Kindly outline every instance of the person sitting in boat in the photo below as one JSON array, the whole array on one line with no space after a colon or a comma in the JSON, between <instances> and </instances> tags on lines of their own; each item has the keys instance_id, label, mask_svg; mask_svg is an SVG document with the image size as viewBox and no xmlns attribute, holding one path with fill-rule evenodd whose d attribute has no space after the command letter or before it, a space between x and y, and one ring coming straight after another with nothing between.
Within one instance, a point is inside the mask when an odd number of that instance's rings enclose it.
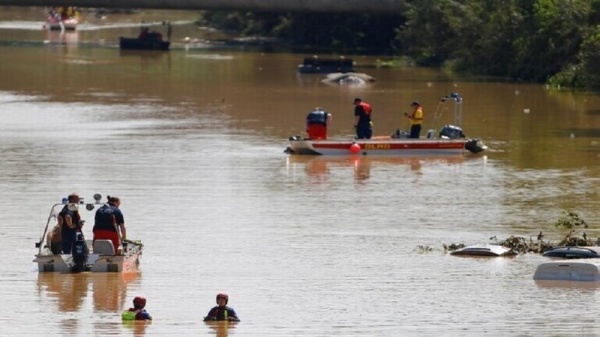
<instances>
[{"instance_id":1,"label":"person sitting in boat","mask_svg":"<svg viewBox=\"0 0 600 337\"><path fill-rule=\"evenodd\" d=\"M419 138L424 115L423 109L419 101L413 101L409 106L413 108L413 112L410 114L406 113L404 114L410 121L410 125L411 125L409 138Z\"/></svg>"},{"instance_id":2,"label":"person sitting in boat","mask_svg":"<svg viewBox=\"0 0 600 337\"><path fill-rule=\"evenodd\" d=\"M205 318L204 316L204 321L225 321L236 322L240 321L234 309L227 306L228 300L228 295L224 293L219 293L216 297L217 306L211 308L209 312Z\"/></svg>"},{"instance_id":3,"label":"person sitting in boat","mask_svg":"<svg viewBox=\"0 0 600 337\"><path fill-rule=\"evenodd\" d=\"M132 320L152 320L151 315L145 310L146 300L144 297L138 296L133 299L133 303L134 307L127 310L123 311L121 315L123 320L129 321Z\"/></svg>"},{"instance_id":4,"label":"person sitting in boat","mask_svg":"<svg viewBox=\"0 0 600 337\"><path fill-rule=\"evenodd\" d=\"M72 247L77 238L77 233L80 232L83 225L83 222L77 209L73 209L69 206L74 204L75 206L79 203L80 199L76 193L73 193L68 196L68 204L63 207L57 218L57 222L61 227L61 238L62 254L71 254Z\"/></svg>"},{"instance_id":5,"label":"person sitting in boat","mask_svg":"<svg viewBox=\"0 0 600 337\"><path fill-rule=\"evenodd\" d=\"M61 254L62 250L62 244L61 235L62 227L61 225L57 223L47 235L46 244L47 242L47 247L49 247L52 252L52 253L56 255Z\"/></svg>"},{"instance_id":6,"label":"person sitting in boat","mask_svg":"<svg viewBox=\"0 0 600 337\"><path fill-rule=\"evenodd\" d=\"M306 118L306 130L309 139L327 139L327 129L332 119L332 115L330 113L326 112L320 107L316 107L313 111L310 112Z\"/></svg>"},{"instance_id":7,"label":"person sitting in boat","mask_svg":"<svg viewBox=\"0 0 600 337\"><path fill-rule=\"evenodd\" d=\"M93 229L93 241L98 240L111 240L116 253L119 249L121 240L126 240L126 229L123 214L119 208L120 204L120 198L113 196L107 196L107 204L103 205L96 212L95 217L95 221Z\"/></svg>"},{"instance_id":8,"label":"person sitting in boat","mask_svg":"<svg viewBox=\"0 0 600 337\"><path fill-rule=\"evenodd\" d=\"M138 39L143 40L147 38L148 38L149 30L149 28L147 27L142 27L140 33L138 37Z\"/></svg>"},{"instance_id":9,"label":"person sitting in boat","mask_svg":"<svg viewBox=\"0 0 600 337\"><path fill-rule=\"evenodd\" d=\"M72 256L74 264L73 269L74 272L81 272L86 270L86 264L88 259L89 253L89 249L85 240L83 233L77 233L77 239L73 245L72 252Z\"/></svg>"}]
</instances>

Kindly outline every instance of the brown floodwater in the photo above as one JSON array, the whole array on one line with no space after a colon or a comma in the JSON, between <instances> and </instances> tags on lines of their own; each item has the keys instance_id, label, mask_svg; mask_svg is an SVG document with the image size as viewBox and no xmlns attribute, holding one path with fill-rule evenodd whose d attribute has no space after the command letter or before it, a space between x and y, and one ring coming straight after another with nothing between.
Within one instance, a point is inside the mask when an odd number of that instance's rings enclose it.
<instances>
[{"instance_id":1,"label":"brown floodwater","mask_svg":"<svg viewBox=\"0 0 600 337\"><path fill-rule=\"evenodd\" d=\"M559 241L567 234L554 226L563 209L578 211L591 227L577 230L595 238L600 236L597 184L600 177L600 94L550 89L538 84L519 84L462 77L442 71L418 68L375 68L376 56L348 55L376 82L360 86L324 84L322 75L298 75L295 68L305 55L282 52L263 52L244 47L216 48L199 43L183 44L185 36L202 41L213 33L190 24L198 14L186 12L157 12L83 19L80 31L61 35L42 32L41 9L6 11L0 18L0 200L4 206L0 222L5 271L0 277L2 335L86 335L317 336L480 335L497 336L600 336L595 309L600 292L594 284L536 284L531 277L544 258L533 253L510 258L457 258L444 253L442 246L451 243L483 243L516 235L534 239L541 230L546 240ZM490 147L483 155L443 158L291 157L283 153L288 136L303 134L304 117L316 105L334 114L330 138L349 138L353 134L352 98L360 97L374 105L375 134L384 135L408 126L403 114L412 100L420 100L425 108L425 129L436 129L454 121L454 105L440 103L440 98L457 91L464 99L461 125L468 136L481 138ZM51 205L75 190L89 201L95 192L120 196L130 239L142 240L145 246L140 272L127 275L39 275L32 260ZM179 22L173 29L173 49L167 53L121 53L116 46L119 36L135 34L141 17ZM231 326L203 324L202 317L212 308L217 292L226 292L243 322ZM139 294L148 298L147 310L156 318L151 324L122 324L119 313ZM86 214L85 234L90 238L94 214Z\"/></svg>"}]
</instances>

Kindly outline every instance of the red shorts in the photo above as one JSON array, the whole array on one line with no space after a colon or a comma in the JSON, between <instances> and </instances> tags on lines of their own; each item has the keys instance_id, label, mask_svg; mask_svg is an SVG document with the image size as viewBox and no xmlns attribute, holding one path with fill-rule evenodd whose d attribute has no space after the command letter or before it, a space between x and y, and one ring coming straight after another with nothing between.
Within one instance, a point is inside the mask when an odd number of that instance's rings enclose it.
<instances>
[{"instance_id":1,"label":"red shorts","mask_svg":"<svg viewBox=\"0 0 600 337\"><path fill-rule=\"evenodd\" d=\"M115 251L116 252L117 252L120 246L120 239L118 233L114 231L104 230L95 230L94 232L93 230L94 237L93 235L93 240L111 240L113 244Z\"/></svg>"},{"instance_id":2,"label":"red shorts","mask_svg":"<svg viewBox=\"0 0 600 337\"><path fill-rule=\"evenodd\" d=\"M321 124L309 124L307 128L308 138L313 139L327 139L327 128L325 125Z\"/></svg>"}]
</instances>

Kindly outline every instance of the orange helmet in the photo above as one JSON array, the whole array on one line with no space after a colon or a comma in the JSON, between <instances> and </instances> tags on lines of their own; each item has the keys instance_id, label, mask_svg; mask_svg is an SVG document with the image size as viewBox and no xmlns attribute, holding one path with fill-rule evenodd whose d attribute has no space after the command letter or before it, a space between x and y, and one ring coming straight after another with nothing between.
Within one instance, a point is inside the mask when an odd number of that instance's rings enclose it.
<instances>
[{"instance_id":1,"label":"orange helmet","mask_svg":"<svg viewBox=\"0 0 600 337\"><path fill-rule=\"evenodd\" d=\"M139 297L135 297L133 300L134 307L137 309L142 309L145 307L146 303L146 299L143 297L137 296Z\"/></svg>"},{"instance_id":2,"label":"orange helmet","mask_svg":"<svg viewBox=\"0 0 600 337\"><path fill-rule=\"evenodd\" d=\"M216 295L216 299L217 303L220 297L221 298L225 299L225 304L229 303L228 302L228 295L224 293L220 293Z\"/></svg>"}]
</instances>

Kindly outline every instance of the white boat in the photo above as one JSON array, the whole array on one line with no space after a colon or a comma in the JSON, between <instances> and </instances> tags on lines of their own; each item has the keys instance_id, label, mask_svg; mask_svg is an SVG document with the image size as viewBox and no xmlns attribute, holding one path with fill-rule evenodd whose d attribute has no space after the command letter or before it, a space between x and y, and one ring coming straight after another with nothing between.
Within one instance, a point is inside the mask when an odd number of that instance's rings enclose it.
<instances>
[{"instance_id":1,"label":"white boat","mask_svg":"<svg viewBox=\"0 0 600 337\"><path fill-rule=\"evenodd\" d=\"M294 155L324 155L329 156L352 155L391 156L433 156L462 155L466 153L478 153L484 151L487 147L478 139L468 139L464 138L458 139L415 139L405 138L397 139L390 137L381 138L381 136L373 139L347 140L316 140L296 138L290 138L288 146L284 152Z\"/></svg>"},{"instance_id":2,"label":"white boat","mask_svg":"<svg viewBox=\"0 0 600 337\"><path fill-rule=\"evenodd\" d=\"M140 263L143 247L141 241L123 240L123 247L114 247L112 241L108 240L86 240L88 246L90 250L85 268L86 271L97 272L119 272L134 271L138 269ZM36 242L36 247L38 251L33 262L37 263L39 272L56 272L67 273L72 271L75 264L71 254L54 254L51 250L47 235L56 223L57 216L61 209L66 206L72 209L79 209L83 208L92 213L91 218L93 219L95 209L104 205L104 203L100 202L101 196L96 194L93 203L85 203L82 197L79 204L56 203L52 206L42 235L39 242Z\"/></svg>"},{"instance_id":3,"label":"white boat","mask_svg":"<svg viewBox=\"0 0 600 337\"><path fill-rule=\"evenodd\" d=\"M496 244L478 244L474 245L469 245L451 252L450 255L463 256L483 256L496 257L514 255L511 248Z\"/></svg>"},{"instance_id":4,"label":"white boat","mask_svg":"<svg viewBox=\"0 0 600 337\"><path fill-rule=\"evenodd\" d=\"M454 125L447 124L442 127L438 133L433 129L428 130L424 138L408 138L408 132L398 129L390 135L384 136L376 136L369 139L343 139L339 140L329 139L307 139L300 136L290 136L288 147L283 151L292 155L324 155L328 156L338 155L403 156L453 156L468 153L479 153L485 151L488 147L478 138L467 138L462 129L456 125L461 125L462 117L462 97L456 92L442 98L433 117L437 120L441 115L441 108L445 102L454 102Z\"/></svg>"},{"instance_id":5,"label":"white boat","mask_svg":"<svg viewBox=\"0 0 600 337\"><path fill-rule=\"evenodd\" d=\"M537 267L533 277L534 280L539 281L567 281L590 282L600 282L600 259L594 258L585 258L583 259L555 260L556 261L542 263Z\"/></svg>"}]
</instances>

